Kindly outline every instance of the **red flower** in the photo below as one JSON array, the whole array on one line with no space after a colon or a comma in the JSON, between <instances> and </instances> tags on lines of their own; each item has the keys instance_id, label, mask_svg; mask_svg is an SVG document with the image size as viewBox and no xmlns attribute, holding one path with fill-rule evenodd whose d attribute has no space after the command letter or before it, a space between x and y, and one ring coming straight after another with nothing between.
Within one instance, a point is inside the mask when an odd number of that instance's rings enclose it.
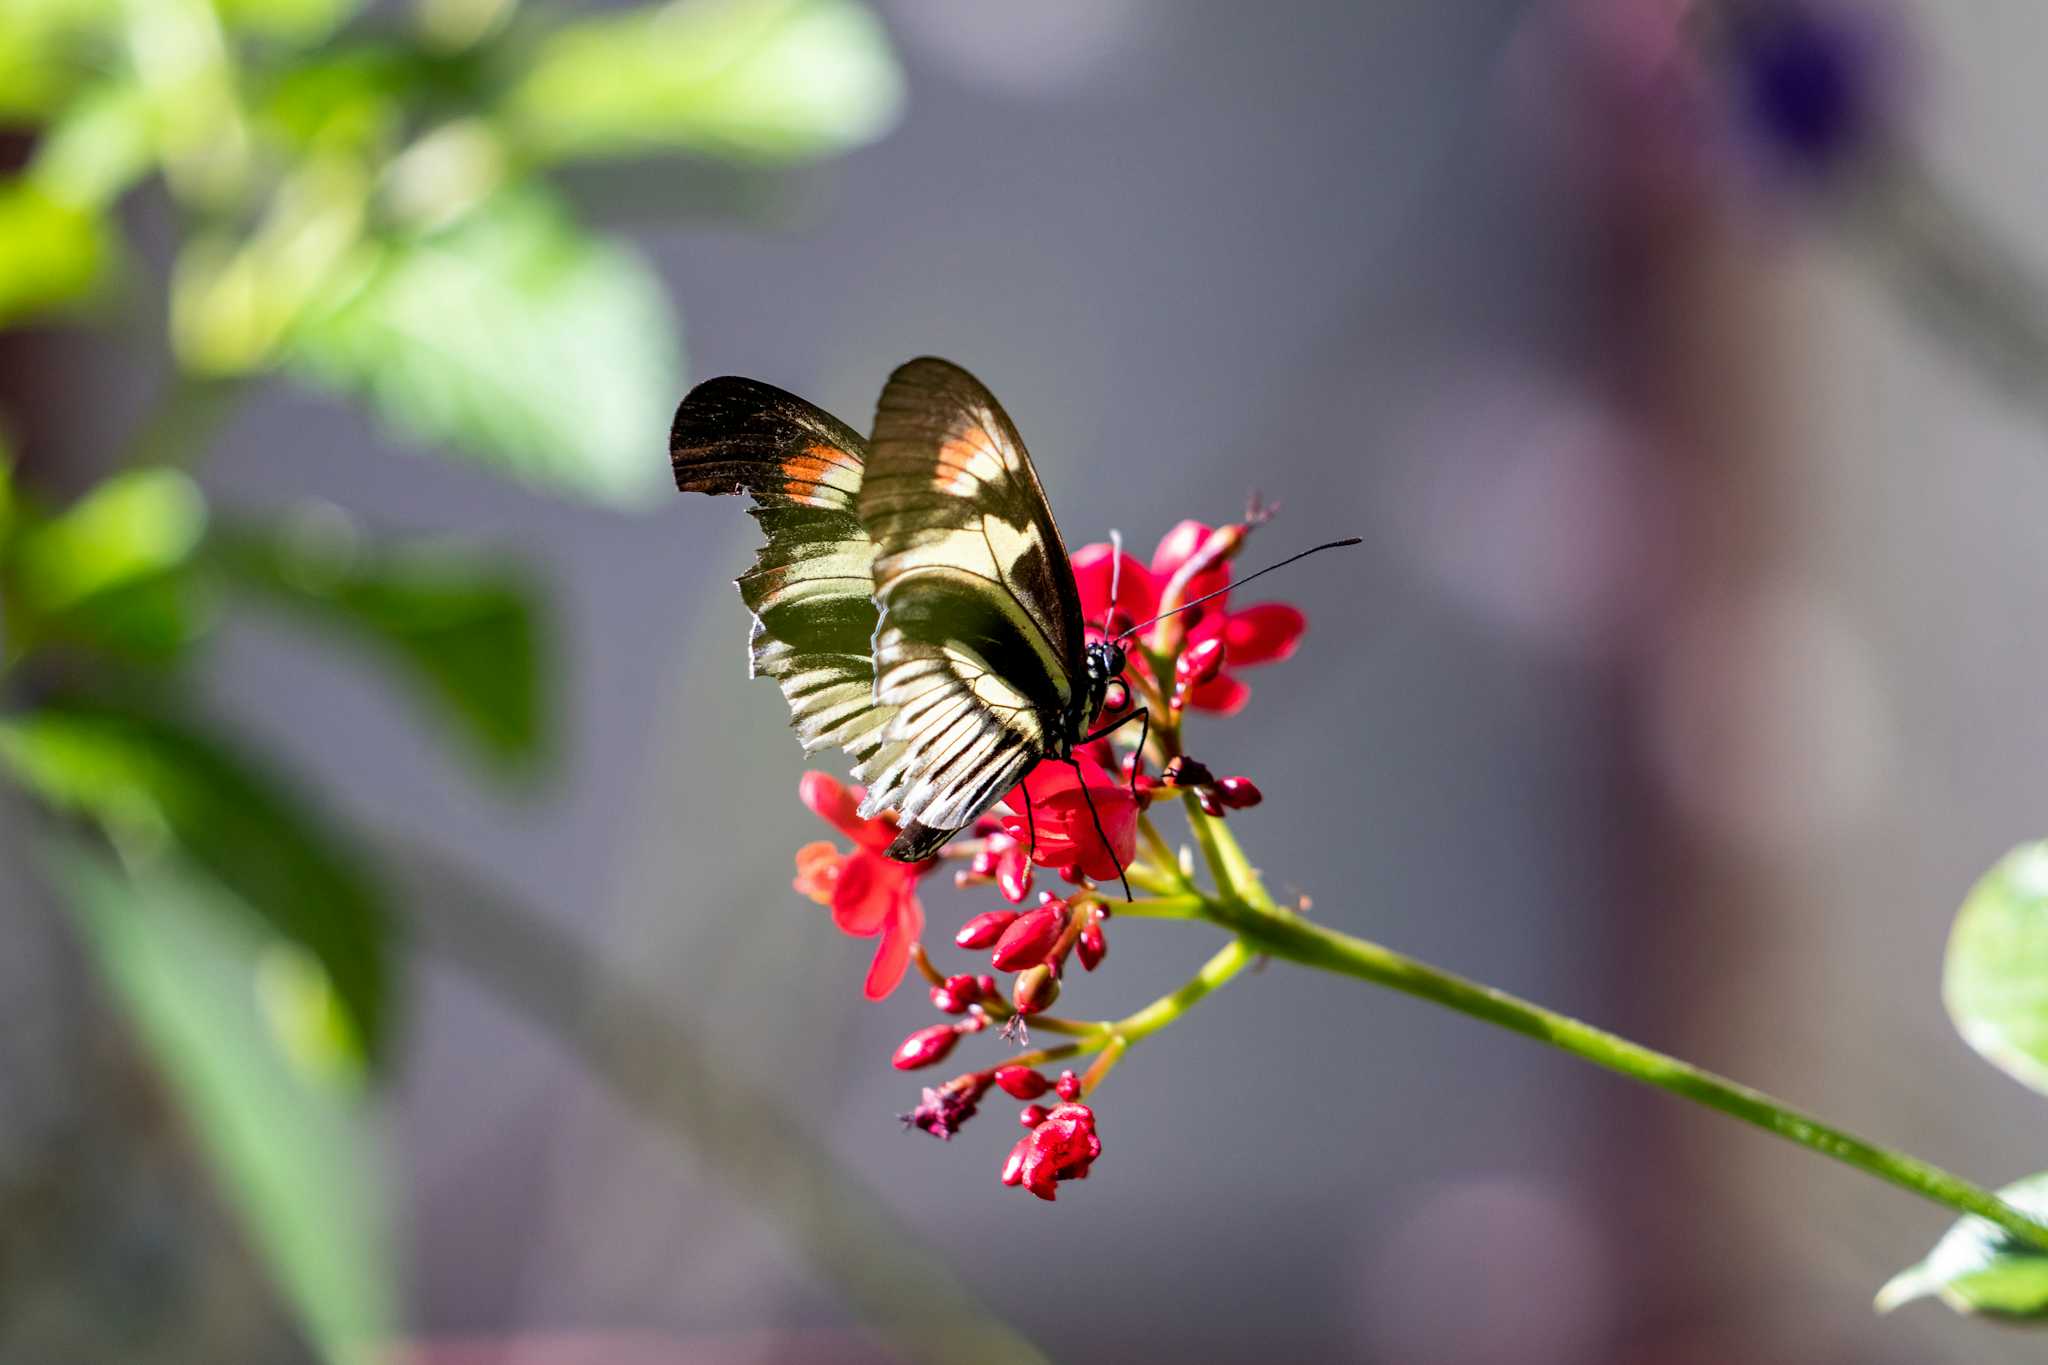
<instances>
[{"instance_id":1,"label":"red flower","mask_svg":"<svg viewBox=\"0 0 2048 1365\"><path fill-rule=\"evenodd\" d=\"M812 771L802 777L798 794L806 806L855 842L851 853L842 853L827 840L808 844L797 851L795 889L831 910L833 921L843 932L858 937L881 937L864 986L866 998L879 1000L890 994L904 975L912 948L922 934L924 915L915 894L916 881L937 865L937 859L907 865L887 858L883 852L898 832L893 815L863 820L857 811L864 794L859 787L848 788L826 773Z\"/></svg>"},{"instance_id":2,"label":"red flower","mask_svg":"<svg viewBox=\"0 0 2048 1365\"><path fill-rule=\"evenodd\" d=\"M1012 838L1028 843L1035 827L1036 844L1031 857L1037 864L1062 868L1078 865L1088 877L1098 880L1115 879L1135 854L1138 808L1126 785L1112 776L1091 756L1080 757L1080 773L1064 761L1045 759L1003 798L1003 826ZM1031 811L1026 814L1027 792Z\"/></svg>"},{"instance_id":3,"label":"red flower","mask_svg":"<svg viewBox=\"0 0 2048 1365\"><path fill-rule=\"evenodd\" d=\"M1301 611L1283 603L1263 603L1233 612L1227 595L1185 611L1179 617L1187 650L1211 640L1221 640L1225 655L1221 672L1189 689L1188 704L1197 709L1232 715L1246 705L1251 690L1229 670L1283 660L1293 653L1306 626ZM1115 608L1119 629L1145 620L1170 603L1162 601L1173 578L1215 533L1204 524L1190 520L1175 526L1160 542L1148 567L1126 553L1118 559L1108 544L1090 544L1072 556L1086 622L1099 628L1111 612L1110 587L1113 564L1117 580ZM1229 564L1220 562L1193 574L1175 598L1187 602L1228 585Z\"/></svg>"},{"instance_id":4,"label":"red flower","mask_svg":"<svg viewBox=\"0 0 2048 1365\"><path fill-rule=\"evenodd\" d=\"M1011 1150L1000 1177L1005 1185L1022 1185L1040 1199L1054 1201L1056 1181L1086 1178L1092 1163L1102 1150L1092 1110L1086 1105L1065 1102L1052 1110L1034 1129Z\"/></svg>"}]
</instances>

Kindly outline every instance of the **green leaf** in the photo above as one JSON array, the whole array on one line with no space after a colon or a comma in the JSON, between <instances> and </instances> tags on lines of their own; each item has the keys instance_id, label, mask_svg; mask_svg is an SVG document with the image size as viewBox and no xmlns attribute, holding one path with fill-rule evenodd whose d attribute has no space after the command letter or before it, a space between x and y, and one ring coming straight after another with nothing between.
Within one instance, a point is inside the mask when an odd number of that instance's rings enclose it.
<instances>
[{"instance_id":1,"label":"green leaf","mask_svg":"<svg viewBox=\"0 0 2048 1365\"><path fill-rule=\"evenodd\" d=\"M92 78L102 64L106 30L111 27L114 0L7 0L0 8L0 120L11 122L49 112L70 95L74 88Z\"/></svg>"},{"instance_id":2,"label":"green leaf","mask_svg":"<svg viewBox=\"0 0 2048 1365\"><path fill-rule=\"evenodd\" d=\"M1965 1041L1985 1058L2029 1087L2048 1094L2048 841L2019 846L2007 854L1969 893L1950 932L1942 992L1951 1017Z\"/></svg>"},{"instance_id":3,"label":"green leaf","mask_svg":"<svg viewBox=\"0 0 2048 1365\"><path fill-rule=\"evenodd\" d=\"M530 70L511 94L506 115L520 143L540 158L625 155L679 149L767 161L788 161L832 154L874 141L894 125L902 107L904 82L884 29L872 13L852 0L676 0L668 4L585 18L565 25L540 43Z\"/></svg>"},{"instance_id":4,"label":"green leaf","mask_svg":"<svg viewBox=\"0 0 2048 1365\"><path fill-rule=\"evenodd\" d=\"M23 535L14 555L18 590L40 611L58 611L113 588L158 575L184 563L198 543L206 523L206 500L191 479L175 470L157 469L120 474L103 481L65 510Z\"/></svg>"},{"instance_id":5,"label":"green leaf","mask_svg":"<svg viewBox=\"0 0 2048 1365\"><path fill-rule=\"evenodd\" d=\"M284 786L206 738L158 718L70 701L0 719L0 768L48 806L92 819L123 850L147 852L174 845L227 887L274 931L304 950L323 969L345 1018L350 1049L367 1061L380 1057L388 1030L389 929L387 918L358 857L325 831Z\"/></svg>"},{"instance_id":6,"label":"green leaf","mask_svg":"<svg viewBox=\"0 0 2048 1365\"><path fill-rule=\"evenodd\" d=\"M226 26L241 32L289 44L309 44L327 36L359 8L358 0L212 0Z\"/></svg>"},{"instance_id":7,"label":"green leaf","mask_svg":"<svg viewBox=\"0 0 2048 1365\"><path fill-rule=\"evenodd\" d=\"M356 1087L298 1064L271 1024L280 998L317 990L317 973L293 947L254 930L252 918L225 888L171 860L150 859L128 870L77 845L58 844L46 860L93 956L186 1115L204 1157L318 1350L335 1365L370 1365L394 1325L393 1250L380 1174L371 1156L373 1134Z\"/></svg>"},{"instance_id":8,"label":"green leaf","mask_svg":"<svg viewBox=\"0 0 2048 1365\"><path fill-rule=\"evenodd\" d=\"M206 504L195 483L177 471L154 469L117 475L104 481L59 514L36 519L21 508L5 559L4 598L15 626L7 657L50 642L83 644L137 662L173 657L203 631L208 621L204 602L185 570L206 523Z\"/></svg>"},{"instance_id":9,"label":"green leaf","mask_svg":"<svg viewBox=\"0 0 2048 1365\"><path fill-rule=\"evenodd\" d=\"M345 513L326 507L278 528L240 528L215 534L210 555L234 582L378 652L485 757L509 768L531 763L542 753L547 710L542 688L540 630L535 595L527 582L508 567L449 547L366 545Z\"/></svg>"},{"instance_id":10,"label":"green leaf","mask_svg":"<svg viewBox=\"0 0 2048 1365\"><path fill-rule=\"evenodd\" d=\"M2039 1320L2048 1316L2048 1250L2032 1245L1983 1218L1970 1216L1957 1221L1922 1261L1893 1277L1876 1295L1876 1309L1884 1313L1917 1299L1935 1294L1957 1311L2017 1320ZM1999 1191L2001 1199L2036 1219L2048 1219L2048 1172L2027 1177Z\"/></svg>"},{"instance_id":11,"label":"green leaf","mask_svg":"<svg viewBox=\"0 0 2048 1365\"><path fill-rule=\"evenodd\" d=\"M150 101L145 91L130 80L107 80L71 99L37 144L30 174L32 182L66 204L105 209L152 169L156 148Z\"/></svg>"},{"instance_id":12,"label":"green leaf","mask_svg":"<svg viewBox=\"0 0 2048 1365\"><path fill-rule=\"evenodd\" d=\"M19 180L0 184L0 325L83 300L105 275L113 255L108 229L98 213L63 200L35 181Z\"/></svg>"},{"instance_id":13,"label":"green leaf","mask_svg":"<svg viewBox=\"0 0 2048 1365\"><path fill-rule=\"evenodd\" d=\"M311 381L372 402L387 419L428 441L450 445L520 478L595 499L633 505L650 501L667 485L663 432L682 379L675 325L660 281L635 251L581 232L548 196L531 189L498 196L445 231L388 244L357 287L300 320L286 363Z\"/></svg>"}]
</instances>

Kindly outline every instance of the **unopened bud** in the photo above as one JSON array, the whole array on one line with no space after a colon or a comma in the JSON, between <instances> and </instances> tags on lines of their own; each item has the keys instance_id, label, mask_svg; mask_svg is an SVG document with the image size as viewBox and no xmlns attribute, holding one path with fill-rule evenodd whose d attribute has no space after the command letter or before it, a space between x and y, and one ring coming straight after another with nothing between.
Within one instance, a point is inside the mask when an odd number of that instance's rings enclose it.
<instances>
[{"instance_id":1,"label":"unopened bud","mask_svg":"<svg viewBox=\"0 0 2048 1365\"><path fill-rule=\"evenodd\" d=\"M1010 1065L997 1068L993 1077L995 1084L1011 1097L1021 1100L1034 1100L1045 1094L1050 1088L1050 1084L1044 1076L1031 1067L1020 1065Z\"/></svg>"},{"instance_id":2,"label":"unopened bud","mask_svg":"<svg viewBox=\"0 0 2048 1365\"><path fill-rule=\"evenodd\" d=\"M1048 1111L1039 1105L1033 1104L1023 1109L1020 1113L1020 1124L1027 1129L1034 1129L1048 1117Z\"/></svg>"},{"instance_id":3,"label":"unopened bud","mask_svg":"<svg viewBox=\"0 0 2048 1365\"><path fill-rule=\"evenodd\" d=\"M1056 1002L1060 993L1060 982L1049 965L1040 964L1021 972L1016 979L1012 993L1013 1006L1019 1015L1027 1016L1044 1011Z\"/></svg>"},{"instance_id":4,"label":"unopened bud","mask_svg":"<svg viewBox=\"0 0 2048 1365\"><path fill-rule=\"evenodd\" d=\"M939 1062L949 1054L959 1036L953 1025L941 1024L921 1029L908 1036L895 1052L891 1062L896 1069L905 1070L917 1069Z\"/></svg>"},{"instance_id":5,"label":"unopened bud","mask_svg":"<svg viewBox=\"0 0 2048 1365\"><path fill-rule=\"evenodd\" d=\"M1219 636L1204 640L1189 647L1178 656L1175 663L1175 680L1177 688L1190 689L1213 680L1222 670L1226 653L1224 640Z\"/></svg>"},{"instance_id":6,"label":"unopened bud","mask_svg":"<svg viewBox=\"0 0 2048 1365\"><path fill-rule=\"evenodd\" d=\"M1015 971L1036 966L1045 960L1067 928L1070 910L1064 901L1053 899L1016 919L1001 935L994 948L991 964L999 971Z\"/></svg>"},{"instance_id":7,"label":"unopened bud","mask_svg":"<svg viewBox=\"0 0 2048 1365\"><path fill-rule=\"evenodd\" d=\"M994 944L1019 917L1019 913L1010 909L983 913L967 921L955 936L956 946L967 949L978 949Z\"/></svg>"},{"instance_id":8,"label":"unopened bud","mask_svg":"<svg viewBox=\"0 0 2048 1365\"><path fill-rule=\"evenodd\" d=\"M1019 855L1002 858L995 864L995 873L1000 892L1006 900L1016 903L1024 900L1030 891L1033 873L1028 857L1022 855L1020 850Z\"/></svg>"},{"instance_id":9,"label":"unopened bud","mask_svg":"<svg viewBox=\"0 0 2048 1365\"><path fill-rule=\"evenodd\" d=\"M1081 1081L1071 1069L1063 1070L1055 1085L1055 1091L1061 1100L1071 1102L1077 1099L1081 1092Z\"/></svg>"},{"instance_id":10,"label":"unopened bud","mask_svg":"<svg viewBox=\"0 0 2048 1365\"><path fill-rule=\"evenodd\" d=\"M1221 779L1214 785L1218 799L1226 806L1233 809L1247 809L1261 803L1264 795L1251 779L1241 776L1229 776Z\"/></svg>"},{"instance_id":11,"label":"unopened bud","mask_svg":"<svg viewBox=\"0 0 2048 1365\"><path fill-rule=\"evenodd\" d=\"M1204 813L1212 817L1221 818L1225 812L1224 804L1217 795L1213 787L1205 786L1198 789L1196 793L1198 802Z\"/></svg>"},{"instance_id":12,"label":"unopened bud","mask_svg":"<svg viewBox=\"0 0 2048 1365\"><path fill-rule=\"evenodd\" d=\"M1030 1136L1028 1134L1015 1143L1005 1159L1000 1176L1001 1183L1006 1186L1014 1186L1021 1183L1023 1165L1029 1150Z\"/></svg>"},{"instance_id":13,"label":"unopened bud","mask_svg":"<svg viewBox=\"0 0 2048 1365\"><path fill-rule=\"evenodd\" d=\"M1107 955L1106 939L1099 920L1092 920L1082 932L1075 945L1076 954L1084 970L1092 972Z\"/></svg>"}]
</instances>

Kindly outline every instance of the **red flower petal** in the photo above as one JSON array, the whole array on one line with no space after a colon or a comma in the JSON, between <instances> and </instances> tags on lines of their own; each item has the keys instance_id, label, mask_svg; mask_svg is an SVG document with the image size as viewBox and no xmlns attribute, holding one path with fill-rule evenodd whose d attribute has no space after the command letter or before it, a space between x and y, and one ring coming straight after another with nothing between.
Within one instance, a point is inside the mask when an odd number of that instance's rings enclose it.
<instances>
[{"instance_id":1,"label":"red flower petal","mask_svg":"<svg viewBox=\"0 0 2048 1365\"><path fill-rule=\"evenodd\" d=\"M1188 705L1192 708L1227 716L1237 714L1247 704L1251 693L1249 685L1226 673L1193 689L1188 698Z\"/></svg>"},{"instance_id":2,"label":"red flower petal","mask_svg":"<svg viewBox=\"0 0 2048 1365\"><path fill-rule=\"evenodd\" d=\"M828 841L815 841L800 847L795 856L797 874L793 883L794 889L821 905L829 905L835 892L839 870L846 856Z\"/></svg>"},{"instance_id":3,"label":"red flower petal","mask_svg":"<svg viewBox=\"0 0 2048 1365\"><path fill-rule=\"evenodd\" d=\"M911 949L921 935L923 920L921 908L905 882L896 913L889 916L883 926L880 943L864 983L864 995L871 1000L885 999L902 980L909 962Z\"/></svg>"},{"instance_id":4,"label":"red flower petal","mask_svg":"<svg viewBox=\"0 0 2048 1365\"><path fill-rule=\"evenodd\" d=\"M847 858L840 868L831 901L832 918L839 929L852 936L867 937L882 932L904 884L900 877L891 875L892 864L872 853L860 849Z\"/></svg>"},{"instance_id":5,"label":"red flower petal","mask_svg":"<svg viewBox=\"0 0 2048 1365\"><path fill-rule=\"evenodd\" d=\"M1085 546L1073 554L1072 561L1085 620L1090 626L1101 627L1110 609L1110 590L1113 562L1117 583L1115 607L1133 623L1146 620L1157 612L1158 588L1150 571L1128 552L1117 557L1109 544L1097 543Z\"/></svg>"},{"instance_id":6,"label":"red flower petal","mask_svg":"<svg viewBox=\"0 0 2048 1365\"><path fill-rule=\"evenodd\" d=\"M1155 549L1151 563L1151 572L1163 582L1171 577L1182 565L1199 550L1212 532L1212 528L1200 522L1190 519L1176 524L1161 540Z\"/></svg>"},{"instance_id":7,"label":"red flower petal","mask_svg":"<svg viewBox=\"0 0 2048 1365\"><path fill-rule=\"evenodd\" d=\"M892 820L863 820L857 812L865 793L860 787L847 787L828 774L810 770L800 779L799 796L805 805L863 848L883 849L894 839L895 827Z\"/></svg>"},{"instance_id":8,"label":"red flower petal","mask_svg":"<svg viewBox=\"0 0 2048 1365\"><path fill-rule=\"evenodd\" d=\"M1213 533L1213 528L1194 520L1184 520L1167 533L1155 550L1150 569L1157 581L1157 591L1163 597L1170 581L1183 565L1199 551ZM1195 576L1185 587L1180 600L1189 601L1226 586L1229 581L1228 563L1219 563ZM1220 598L1198 610L1205 614L1220 612L1228 600Z\"/></svg>"},{"instance_id":9,"label":"red flower petal","mask_svg":"<svg viewBox=\"0 0 2048 1365\"><path fill-rule=\"evenodd\" d=\"M1306 626L1305 616L1293 606L1275 602L1258 604L1230 613L1222 628L1230 667L1239 667L1283 660L1294 654Z\"/></svg>"},{"instance_id":10,"label":"red flower petal","mask_svg":"<svg viewBox=\"0 0 2048 1365\"><path fill-rule=\"evenodd\" d=\"M1126 784L1086 756L1080 761L1089 792L1085 798L1073 767L1057 760L1044 760L1004 798L1004 805L1015 813L1004 817L1005 828L1014 838L1029 842L1035 821L1037 841L1031 861L1049 867L1081 866L1087 875L1098 880L1113 879L1134 857L1138 811ZM1030 791L1033 810L1025 815L1025 792Z\"/></svg>"}]
</instances>

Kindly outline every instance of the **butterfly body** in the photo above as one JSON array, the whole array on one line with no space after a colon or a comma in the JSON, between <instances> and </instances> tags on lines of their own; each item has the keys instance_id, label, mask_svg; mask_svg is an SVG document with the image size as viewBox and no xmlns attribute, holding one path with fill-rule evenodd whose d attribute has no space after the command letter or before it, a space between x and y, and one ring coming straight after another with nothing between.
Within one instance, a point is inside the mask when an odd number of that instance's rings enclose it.
<instances>
[{"instance_id":1,"label":"butterfly body","mask_svg":"<svg viewBox=\"0 0 2048 1365\"><path fill-rule=\"evenodd\" d=\"M676 479L683 491L750 494L767 541L738 587L755 619L750 653L754 672L778 681L806 750L842 747L869 791L861 814L897 809L900 833L887 852L901 861L922 861L990 808L1043 759L1073 760L1125 659L1116 642L1086 640L1073 568L1027 452L1010 419L981 383L951 362L925 357L900 367L883 388L870 441L806 401L754 380L716 378L693 389L678 409L670 443Z\"/></svg>"}]
</instances>

